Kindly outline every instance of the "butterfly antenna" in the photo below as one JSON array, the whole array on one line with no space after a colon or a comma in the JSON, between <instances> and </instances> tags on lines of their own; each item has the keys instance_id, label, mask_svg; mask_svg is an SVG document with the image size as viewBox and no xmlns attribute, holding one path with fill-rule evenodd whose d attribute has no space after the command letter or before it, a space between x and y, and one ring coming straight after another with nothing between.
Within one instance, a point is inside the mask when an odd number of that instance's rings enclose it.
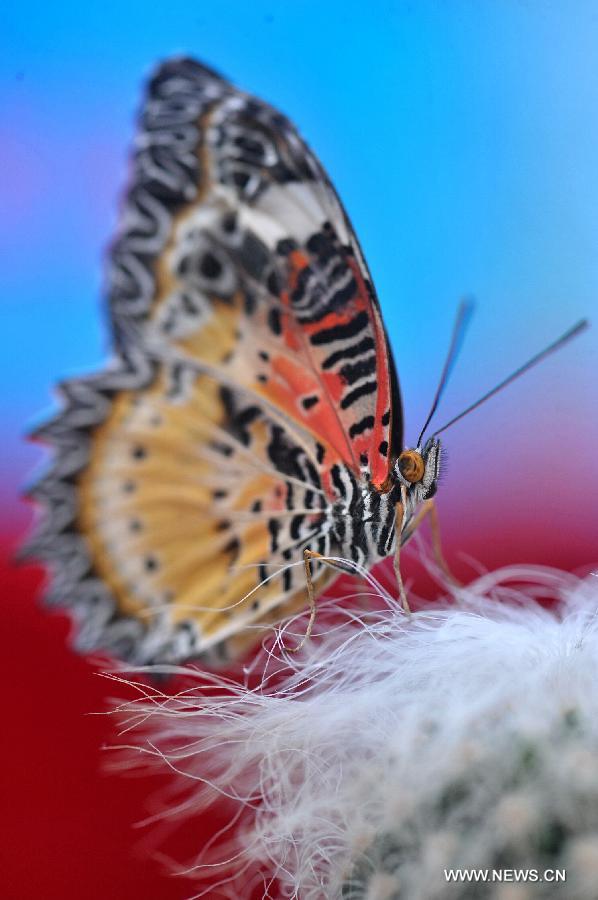
<instances>
[{"instance_id":1,"label":"butterfly antenna","mask_svg":"<svg viewBox=\"0 0 598 900\"><path fill-rule=\"evenodd\" d=\"M541 361L549 355L562 347L589 327L589 321L583 318L552 343L532 357L493 388L439 429L434 432L435 436L446 430L462 418L480 406L509 384Z\"/></svg>"},{"instance_id":2,"label":"butterfly antenna","mask_svg":"<svg viewBox=\"0 0 598 900\"><path fill-rule=\"evenodd\" d=\"M474 303L472 299L468 298L461 301L452 334L450 345L436 392L428 415L417 442L417 446L420 447L424 435L437 408L461 348L465 334L473 313Z\"/></svg>"}]
</instances>

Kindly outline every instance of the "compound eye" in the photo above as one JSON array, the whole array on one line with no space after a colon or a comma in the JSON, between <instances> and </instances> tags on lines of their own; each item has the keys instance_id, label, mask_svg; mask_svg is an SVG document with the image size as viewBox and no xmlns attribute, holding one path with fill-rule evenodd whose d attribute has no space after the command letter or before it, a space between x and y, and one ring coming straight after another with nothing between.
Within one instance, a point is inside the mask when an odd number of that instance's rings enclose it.
<instances>
[{"instance_id":1,"label":"compound eye","mask_svg":"<svg viewBox=\"0 0 598 900\"><path fill-rule=\"evenodd\" d=\"M406 450L401 453L398 458L398 464L399 470L404 479L411 483L415 483L421 481L425 472L425 465L421 454L414 450Z\"/></svg>"}]
</instances>

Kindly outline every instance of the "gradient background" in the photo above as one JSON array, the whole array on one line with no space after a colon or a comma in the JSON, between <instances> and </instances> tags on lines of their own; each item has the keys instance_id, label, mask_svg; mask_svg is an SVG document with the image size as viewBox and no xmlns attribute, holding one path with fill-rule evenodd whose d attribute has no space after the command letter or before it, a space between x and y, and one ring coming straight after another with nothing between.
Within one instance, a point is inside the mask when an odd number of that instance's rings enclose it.
<instances>
[{"instance_id":1,"label":"gradient background","mask_svg":"<svg viewBox=\"0 0 598 900\"><path fill-rule=\"evenodd\" d=\"M0 230L2 430L0 444L0 492L3 559L8 557L26 529L31 513L16 497L43 457L39 449L22 441L23 430L52 408L51 385L56 379L97 368L109 342L101 312L102 252L113 230L142 81L157 60L180 51L194 55L290 114L329 172L352 217L374 276L403 385L408 441L415 440L435 388L459 297L468 292L478 298L477 314L437 421L439 425L583 315L595 319L593 329L445 435L450 469L438 495L447 555L460 574L470 572L457 556L462 550L488 568L521 560L587 571L596 561L598 278L598 9L592 1L426 2L285 2L178 0L156 3L5 4L0 14L1 198ZM67 649L67 619L38 611L34 597L42 575L36 568L17 571L3 567L4 779L0 870L5 898L163 899L188 897L189 887L163 873L139 848L130 824L142 817L155 784L100 776L98 746L111 736L108 721L84 714L102 709L108 690L93 666Z\"/></svg>"}]
</instances>

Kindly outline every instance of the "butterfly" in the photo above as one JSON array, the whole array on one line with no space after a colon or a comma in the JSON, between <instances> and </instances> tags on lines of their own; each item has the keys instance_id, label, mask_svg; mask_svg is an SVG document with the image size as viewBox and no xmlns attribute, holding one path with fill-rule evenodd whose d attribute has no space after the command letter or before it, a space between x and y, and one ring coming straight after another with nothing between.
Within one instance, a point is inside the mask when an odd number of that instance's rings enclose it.
<instances>
[{"instance_id":1,"label":"butterfly","mask_svg":"<svg viewBox=\"0 0 598 900\"><path fill-rule=\"evenodd\" d=\"M114 355L104 372L60 384L63 409L35 433L54 447L53 465L31 492L43 511L28 551L44 560L52 577L47 600L70 607L79 625L75 643L84 651L100 647L135 663L174 662L195 658L230 659L240 655L256 637L255 628L306 608L306 577L314 597L339 573L322 559L332 556L366 568L394 553L411 536L419 509L436 494L443 450L437 435L405 450L401 399L396 371L372 281L351 224L323 168L286 117L192 59L178 58L163 63L149 82L133 154L132 175L108 265L108 297Z\"/></svg>"}]
</instances>

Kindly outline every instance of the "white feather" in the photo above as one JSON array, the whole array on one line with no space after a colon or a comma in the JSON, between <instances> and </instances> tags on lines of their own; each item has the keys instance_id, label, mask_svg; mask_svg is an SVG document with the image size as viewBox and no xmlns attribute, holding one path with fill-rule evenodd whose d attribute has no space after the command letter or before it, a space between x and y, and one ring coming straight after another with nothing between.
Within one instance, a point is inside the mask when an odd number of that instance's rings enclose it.
<instances>
[{"instance_id":1,"label":"white feather","mask_svg":"<svg viewBox=\"0 0 598 900\"><path fill-rule=\"evenodd\" d=\"M280 637L278 654L266 657L263 679L257 688L241 687L213 678L206 689L205 676L188 669L191 688L174 699L153 690L119 709L134 729L136 745L184 775L178 783L188 809L200 809L220 792L234 799L244 821L235 838L238 855L232 869L245 867L242 881L231 879L221 896L247 897L247 866L277 873L278 886L263 895L272 897L428 900L465 897L463 885L446 884L444 868L566 867L567 883L558 887L559 898L587 898L597 896L598 856L598 577L579 578L552 569L520 566L485 575L442 608L433 608L407 617L391 602L379 613L362 616L358 629L346 624L310 641L299 658L285 654L282 643L293 644L289 624ZM556 885L535 883L515 894L499 893L507 886L478 884L470 897L553 897ZM549 611L535 602L538 596L551 597L556 605Z\"/></svg>"}]
</instances>

